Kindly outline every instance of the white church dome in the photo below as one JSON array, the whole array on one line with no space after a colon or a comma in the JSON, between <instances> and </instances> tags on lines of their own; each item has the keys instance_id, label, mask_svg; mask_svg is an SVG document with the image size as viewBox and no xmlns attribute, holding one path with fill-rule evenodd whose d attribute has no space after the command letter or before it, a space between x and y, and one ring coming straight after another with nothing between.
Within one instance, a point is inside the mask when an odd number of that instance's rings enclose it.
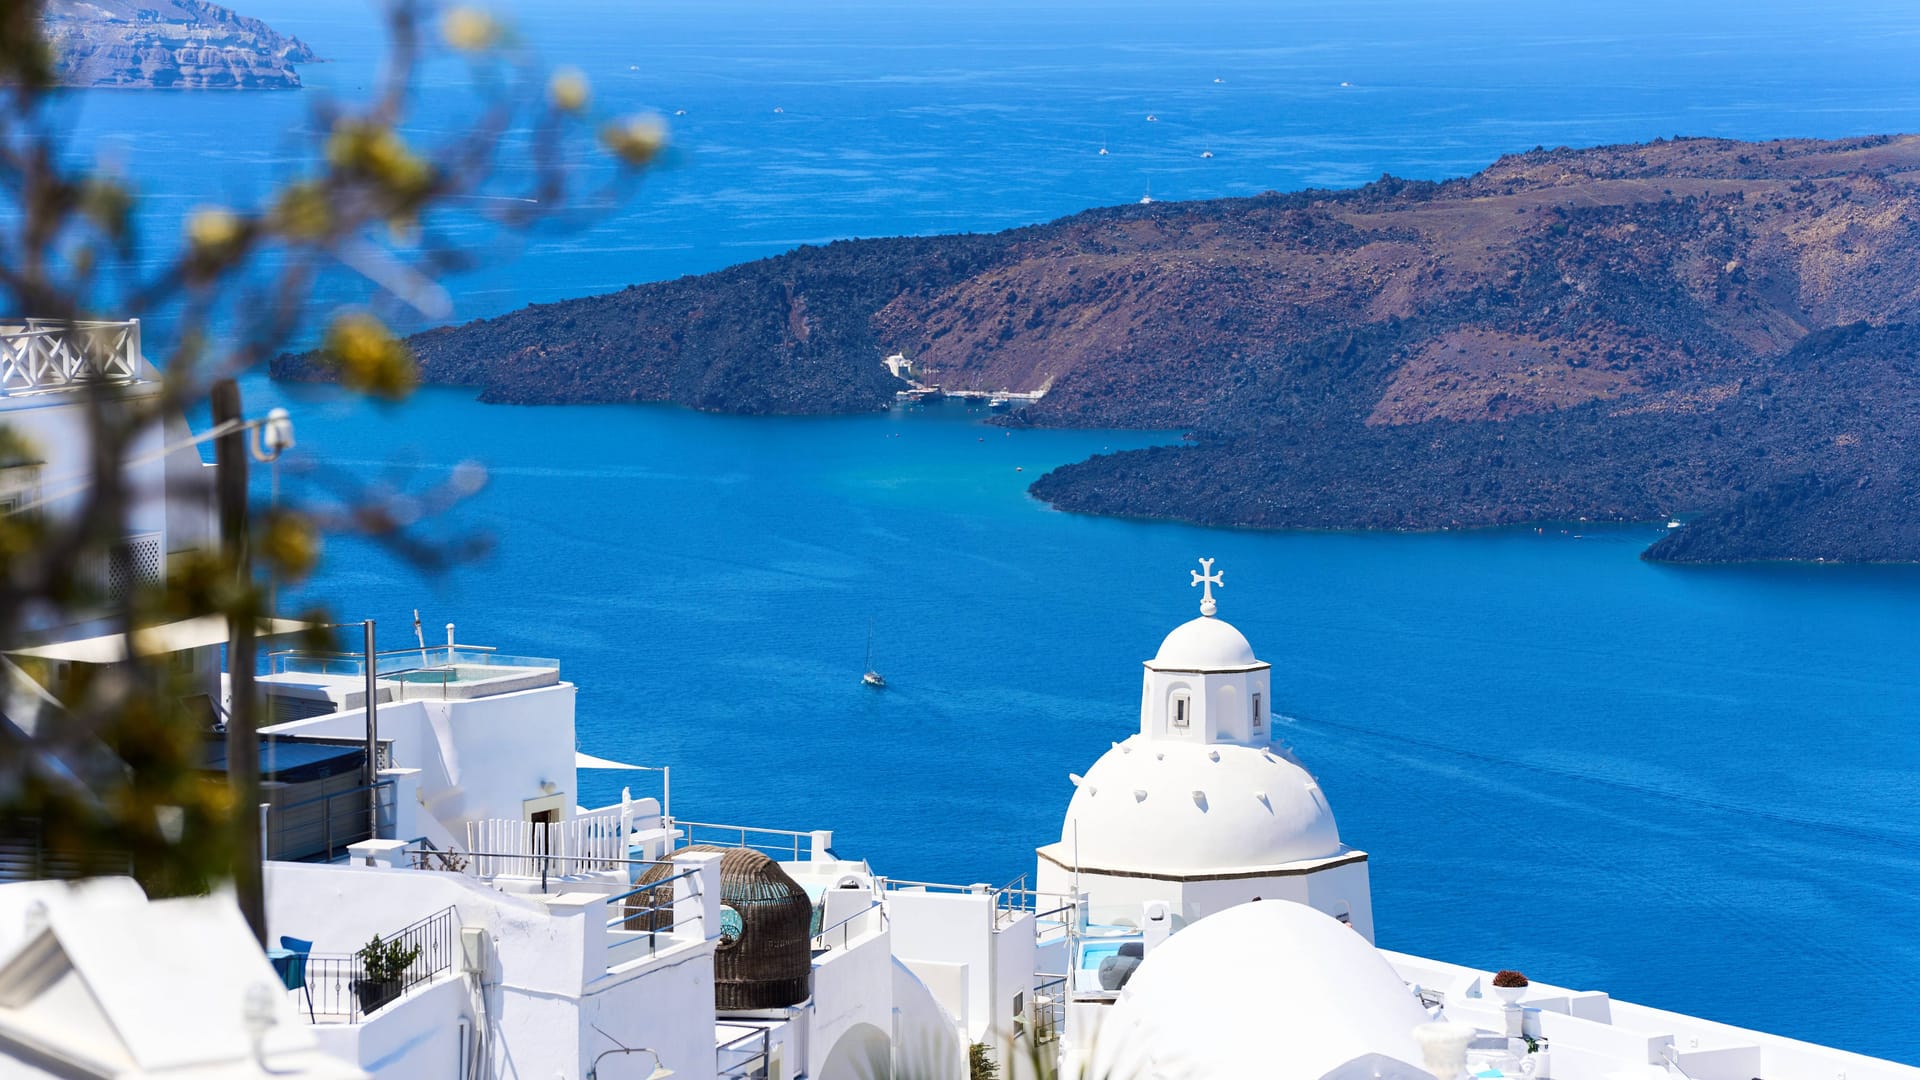
<instances>
[{"instance_id":1,"label":"white church dome","mask_svg":"<svg viewBox=\"0 0 1920 1080\"><path fill-rule=\"evenodd\" d=\"M1202 918L1149 951L1099 1028L1088 1075L1165 1078L1169 1080L1238 1080L1249 1076L1279 1080L1319 1080L1342 1069L1343 1074L1432 1080L1417 1064L1423 1059L1412 1030L1428 1020L1425 1010L1385 959L1351 928L1301 903L1273 900L1243 904Z\"/></svg>"},{"instance_id":2,"label":"white church dome","mask_svg":"<svg viewBox=\"0 0 1920 1080\"><path fill-rule=\"evenodd\" d=\"M1231 624L1212 616L1202 616L1176 627L1163 641L1157 654L1146 666L1158 670L1208 672L1247 670L1261 665L1246 637Z\"/></svg>"},{"instance_id":3,"label":"white church dome","mask_svg":"<svg viewBox=\"0 0 1920 1080\"><path fill-rule=\"evenodd\" d=\"M1340 854L1342 849L1332 809L1312 776L1298 765L1267 748L1226 743L1199 743L1151 739L1137 733L1106 752L1079 781L1064 820L1059 853L1083 870L1122 870L1185 875L1240 872Z\"/></svg>"}]
</instances>

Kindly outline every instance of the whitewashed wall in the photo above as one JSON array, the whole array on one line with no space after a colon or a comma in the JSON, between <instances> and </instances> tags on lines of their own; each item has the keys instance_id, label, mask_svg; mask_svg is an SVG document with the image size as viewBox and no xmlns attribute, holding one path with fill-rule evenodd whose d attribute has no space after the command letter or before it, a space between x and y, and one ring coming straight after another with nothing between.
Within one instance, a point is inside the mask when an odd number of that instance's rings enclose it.
<instances>
[{"instance_id":1,"label":"whitewashed wall","mask_svg":"<svg viewBox=\"0 0 1920 1080\"><path fill-rule=\"evenodd\" d=\"M654 1046L676 1074L694 1080L713 1076L713 940L689 947L663 944L661 960L617 975L607 974L603 933L589 949L587 920L602 919L605 910L596 903L576 914L558 917L537 899L500 893L460 874L351 866L269 863L266 873L269 938L286 934L315 941L316 953L352 953L376 932L386 933L452 905L460 925L485 927L492 944L486 991L489 1053L497 1076L582 1077L595 1054L611 1046L587 1024L590 1020L629 1045ZM424 1004L394 1011L391 1031L384 1010L371 1025L383 1042L362 1056L377 1056L378 1047L412 1048L395 1062L436 1060L445 1037L457 1038L459 1018L479 1019L464 995L434 995ZM627 1075L610 1067L606 1076Z\"/></svg>"},{"instance_id":2,"label":"whitewashed wall","mask_svg":"<svg viewBox=\"0 0 1920 1080\"><path fill-rule=\"evenodd\" d=\"M418 803L438 827L425 826L422 833L440 845L466 849L466 821L495 818L521 820L524 801L548 796L541 783L550 781L561 798L563 819L573 815L577 786L574 765L576 687L564 682L555 685L476 699L449 701L414 701L384 706L377 711L380 738L393 740L394 764L420 770ZM266 728L271 734L295 734L344 738L365 738L364 710L352 710Z\"/></svg>"}]
</instances>

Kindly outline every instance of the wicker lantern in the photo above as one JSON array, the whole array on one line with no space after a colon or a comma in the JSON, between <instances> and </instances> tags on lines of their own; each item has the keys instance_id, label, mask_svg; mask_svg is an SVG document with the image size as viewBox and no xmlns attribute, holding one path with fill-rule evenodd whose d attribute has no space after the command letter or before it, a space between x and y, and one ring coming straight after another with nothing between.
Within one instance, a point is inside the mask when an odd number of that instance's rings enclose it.
<instances>
[{"instance_id":1,"label":"wicker lantern","mask_svg":"<svg viewBox=\"0 0 1920 1080\"><path fill-rule=\"evenodd\" d=\"M720 852L722 928L715 958L715 1007L722 1012L777 1008L801 1003L810 995L812 903L805 891L770 858L749 848L724 848L702 845L681 850ZM656 888L634 894L626 900L624 929L657 932L672 929L673 882L665 882ZM639 888L670 877L676 870L664 863L648 870L635 884Z\"/></svg>"}]
</instances>

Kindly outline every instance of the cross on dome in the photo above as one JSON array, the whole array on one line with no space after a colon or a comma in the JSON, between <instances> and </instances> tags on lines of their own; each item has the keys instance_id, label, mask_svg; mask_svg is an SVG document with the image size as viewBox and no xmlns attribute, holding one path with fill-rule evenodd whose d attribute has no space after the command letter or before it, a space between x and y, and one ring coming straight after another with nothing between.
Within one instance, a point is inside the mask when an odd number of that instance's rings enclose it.
<instances>
[{"instance_id":1,"label":"cross on dome","mask_svg":"<svg viewBox=\"0 0 1920 1080\"><path fill-rule=\"evenodd\" d=\"M1223 571L1213 571L1213 565L1216 560L1212 558L1202 558L1198 559L1203 571L1190 571L1192 577L1191 586L1203 586L1203 597L1200 608L1203 617L1213 617L1217 610L1217 605L1211 594L1211 589L1215 584L1224 587Z\"/></svg>"}]
</instances>

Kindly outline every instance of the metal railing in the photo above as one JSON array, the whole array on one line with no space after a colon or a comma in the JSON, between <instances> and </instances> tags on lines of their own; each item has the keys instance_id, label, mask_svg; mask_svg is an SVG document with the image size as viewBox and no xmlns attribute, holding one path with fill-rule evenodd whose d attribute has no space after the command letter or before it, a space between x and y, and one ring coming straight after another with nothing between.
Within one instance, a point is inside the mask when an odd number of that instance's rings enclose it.
<instances>
[{"instance_id":1,"label":"metal railing","mask_svg":"<svg viewBox=\"0 0 1920 1080\"><path fill-rule=\"evenodd\" d=\"M1058 1040L1064 1027L1068 992L1068 976L1049 973L1036 973L1031 998L1031 1017L1029 1030L1035 1047L1043 1046Z\"/></svg>"},{"instance_id":2,"label":"metal railing","mask_svg":"<svg viewBox=\"0 0 1920 1080\"><path fill-rule=\"evenodd\" d=\"M673 885L681 880L698 881L699 870L688 868L647 884L609 897L604 903L617 913L605 923L609 936L609 965L628 962L639 954L626 951L614 957L615 951L644 940L647 945L646 956L657 955L658 936L663 933L671 934L675 927Z\"/></svg>"},{"instance_id":3,"label":"metal railing","mask_svg":"<svg viewBox=\"0 0 1920 1080\"><path fill-rule=\"evenodd\" d=\"M770 1058L770 1032L764 1027L716 1047L716 1066L717 1080L769 1080Z\"/></svg>"},{"instance_id":4,"label":"metal railing","mask_svg":"<svg viewBox=\"0 0 1920 1080\"><path fill-rule=\"evenodd\" d=\"M416 672L455 669L462 667L501 667L506 668L559 669L559 659L501 654L490 646L442 645L377 652L374 659L376 677L388 677ZM269 653L265 661L268 674L334 675L364 677L367 658L362 654L294 649Z\"/></svg>"},{"instance_id":5,"label":"metal railing","mask_svg":"<svg viewBox=\"0 0 1920 1080\"><path fill-rule=\"evenodd\" d=\"M473 874L473 862L469 855L453 848L442 849L427 837L417 837L408 841L403 853L412 869L469 874Z\"/></svg>"},{"instance_id":6,"label":"metal railing","mask_svg":"<svg viewBox=\"0 0 1920 1080\"><path fill-rule=\"evenodd\" d=\"M815 952L825 951L834 947L830 939L838 931L838 947L844 949L856 932L852 924L878 909L882 929L887 925L887 916L884 905L877 898L866 907L845 917L815 933L812 939L811 946Z\"/></svg>"},{"instance_id":7,"label":"metal railing","mask_svg":"<svg viewBox=\"0 0 1920 1080\"><path fill-rule=\"evenodd\" d=\"M995 931L1004 929L1023 916L1032 915L1039 919L1075 910L1077 904L1069 894L1043 892L1027 886L1028 876L1024 874L1001 886L965 885L887 878L882 880L884 891L918 890L961 895L985 895L991 898L995 909ZM1041 904L1052 905L1043 910Z\"/></svg>"},{"instance_id":8,"label":"metal railing","mask_svg":"<svg viewBox=\"0 0 1920 1080\"><path fill-rule=\"evenodd\" d=\"M702 845L753 849L778 860L805 861L811 850L812 834L808 832L678 820L671 823L684 833L677 846Z\"/></svg>"},{"instance_id":9,"label":"metal railing","mask_svg":"<svg viewBox=\"0 0 1920 1080\"><path fill-rule=\"evenodd\" d=\"M62 321L29 319L0 326L0 395L65 389L77 386L132 382L142 378L139 321Z\"/></svg>"},{"instance_id":10,"label":"metal railing","mask_svg":"<svg viewBox=\"0 0 1920 1080\"><path fill-rule=\"evenodd\" d=\"M344 856L349 845L373 838L390 827L395 815L395 782L385 780L268 808L264 837L265 857L276 861L331 861ZM378 807L370 806L369 791L375 794Z\"/></svg>"},{"instance_id":11,"label":"metal railing","mask_svg":"<svg viewBox=\"0 0 1920 1080\"><path fill-rule=\"evenodd\" d=\"M396 979L377 984L368 979L364 960L360 955L312 954L306 960L304 990L292 991L298 1013L311 1001L311 1017L316 1021L357 1023L389 1003L407 995L414 988L453 968L458 955L457 912L450 906L389 935L380 935L383 942L398 942L402 949L417 949L413 959Z\"/></svg>"}]
</instances>

